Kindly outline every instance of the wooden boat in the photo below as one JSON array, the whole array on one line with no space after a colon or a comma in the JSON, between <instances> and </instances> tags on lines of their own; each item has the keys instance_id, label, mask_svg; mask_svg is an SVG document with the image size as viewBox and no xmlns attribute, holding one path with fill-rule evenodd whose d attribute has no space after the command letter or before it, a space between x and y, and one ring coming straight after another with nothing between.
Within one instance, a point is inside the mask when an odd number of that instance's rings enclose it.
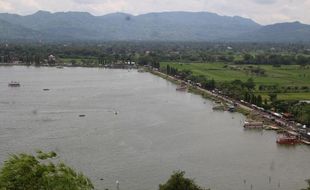
<instances>
[{"instance_id":1,"label":"wooden boat","mask_svg":"<svg viewBox=\"0 0 310 190\"><path fill-rule=\"evenodd\" d=\"M264 129L267 130L275 130L276 131L280 129L279 127L271 125L267 126L265 126Z\"/></svg>"},{"instance_id":2,"label":"wooden boat","mask_svg":"<svg viewBox=\"0 0 310 190\"><path fill-rule=\"evenodd\" d=\"M300 143L300 141L297 136L290 135L286 133L286 134L279 135L276 141L279 144L290 145L294 145Z\"/></svg>"},{"instance_id":3,"label":"wooden boat","mask_svg":"<svg viewBox=\"0 0 310 190\"><path fill-rule=\"evenodd\" d=\"M139 68L138 71L140 73L144 73L145 71L143 68Z\"/></svg>"},{"instance_id":4,"label":"wooden boat","mask_svg":"<svg viewBox=\"0 0 310 190\"><path fill-rule=\"evenodd\" d=\"M225 106L220 104L219 105L215 105L212 109L216 111L225 111Z\"/></svg>"},{"instance_id":5,"label":"wooden boat","mask_svg":"<svg viewBox=\"0 0 310 190\"><path fill-rule=\"evenodd\" d=\"M310 141L304 140L302 140L300 141L307 145L310 145Z\"/></svg>"},{"instance_id":6,"label":"wooden boat","mask_svg":"<svg viewBox=\"0 0 310 190\"><path fill-rule=\"evenodd\" d=\"M10 87L20 87L20 83L15 81L11 81L8 85Z\"/></svg>"},{"instance_id":7,"label":"wooden boat","mask_svg":"<svg viewBox=\"0 0 310 190\"><path fill-rule=\"evenodd\" d=\"M179 91L186 91L187 90L187 86L185 85L181 85L177 87L176 90Z\"/></svg>"},{"instance_id":8,"label":"wooden boat","mask_svg":"<svg viewBox=\"0 0 310 190\"><path fill-rule=\"evenodd\" d=\"M245 121L244 126L242 126L246 129L263 129L263 122L248 121Z\"/></svg>"}]
</instances>

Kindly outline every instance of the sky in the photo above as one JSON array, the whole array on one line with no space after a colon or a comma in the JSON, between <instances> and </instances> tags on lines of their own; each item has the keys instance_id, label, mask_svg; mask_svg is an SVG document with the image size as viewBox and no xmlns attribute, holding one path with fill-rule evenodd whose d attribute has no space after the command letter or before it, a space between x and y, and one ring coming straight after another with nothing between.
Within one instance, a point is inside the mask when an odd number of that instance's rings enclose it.
<instances>
[{"instance_id":1,"label":"sky","mask_svg":"<svg viewBox=\"0 0 310 190\"><path fill-rule=\"evenodd\" d=\"M176 11L191 11L195 12L200 11L205 11L217 13L221 15L232 16L240 16L253 19L255 21L261 24L271 24L280 22L284 22L301 21L299 22L310 24L310 0L0 0L0 12L17 13L17 14L26 15L31 14L39 10L43 10L53 12L77 11L88 12L94 15L103 15L115 12L123 12L135 15L153 12Z\"/></svg>"}]
</instances>

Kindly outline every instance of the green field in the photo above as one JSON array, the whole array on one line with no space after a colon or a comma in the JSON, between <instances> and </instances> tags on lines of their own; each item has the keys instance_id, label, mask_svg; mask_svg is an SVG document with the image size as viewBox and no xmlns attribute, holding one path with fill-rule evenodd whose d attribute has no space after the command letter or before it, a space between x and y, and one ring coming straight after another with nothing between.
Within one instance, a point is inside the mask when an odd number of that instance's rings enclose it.
<instances>
[{"instance_id":1,"label":"green field","mask_svg":"<svg viewBox=\"0 0 310 190\"><path fill-rule=\"evenodd\" d=\"M310 100L310 92L302 92L300 93L280 93L277 95L277 99L282 100ZM259 93L257 94L261 94L263 99L268 99L269 97L267 93Z\"/></svg>"},{"instance_id":2,"label":"green field","mask_svg":"<svg viewBox=\"0 0 310 190\"><path fill-rule=\"evenodd\" d=\"M270 65L239 65L219 63L191 63L193 64L184 63L182 64L170 62L164 62L160 64L163 69L166 68L167 64L179 70L191 70L194 75L204 75L209 79L213 79L218 82L228 81L232 81L238 79L244 81L250 78L253 78L255 82L257 87L260 85L277 85L280 87L285 86L296 87L294 86L302 87L306 86L310 88L310 67L304 68L297 65L290 65L278 67L274 67ZM289 100L310 100L310 92L305 92L297 93L283 93L278 95L278 99ZM265 74L261 76L252 73L248 70L250 67L255 68L259 67L259 68L264 70ZM267 96L267 95L268 94L261 94Z\"/></svg>"}]
</instances>

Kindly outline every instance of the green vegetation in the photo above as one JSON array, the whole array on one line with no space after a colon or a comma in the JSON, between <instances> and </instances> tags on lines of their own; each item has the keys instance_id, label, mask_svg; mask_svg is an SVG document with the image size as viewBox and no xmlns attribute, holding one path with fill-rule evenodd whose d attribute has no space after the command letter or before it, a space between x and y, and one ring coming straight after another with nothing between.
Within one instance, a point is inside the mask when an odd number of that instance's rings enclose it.
<instances>
[{"instance_id":1,"label":"green vegetation","mask_svg":"<svg viewBox=\"0 0 310 190\"><path fill-rule=\"evenodd\" d=\"M169 180L164 184L160 184L159 186L159 190L204 190L203 188L197 185L193 179L186 178L184 177L185 173L184 171L178 171L173 174L172 174Z\"/></svg>"},{"instance_id":2,"label":"green vegetation","mask_svg":"<svg viewBox=\"0 0 310 190\"><path fill-rule=\"evenodd\" d=\"M220 82L238 80L245 81L249 79L249 78L253 78L257 86L262 85L270 86L273 85L279 85L290 86L294 87L297 86L299 87L306 86L310 87L309 80L310 82L310 67L304 68L297 65L287 65L279 67L274 67L270 65L262 65L258 66L254 65L239 65L222 63L218 62L212 63L202 63L182 64L174 62L163 62L160 67L165 68L169 64L170 66L179 70L190 70L193 74L197 76L202 75L210 79ZM258 68L265 71L263 75L257 74L252 71Z\"/></svg>"},{"instance_id":3,"label":"green vegetation","mask_svg":"<svg viewBox=\"0 0 310 190\"><path fill-rule=\"evenodd\" d=\"M51 159L57 156L55 152L46 153L38 151L36 157L31 155L25 154L13 155L5 162L3 167L0 172L0 190L90 190L94 188L90 180L83 175L82 173L78 173L69 167L62 163L55 164L51 162Z\"/></svg>"},{"instance_id":4,"label":"green vegetation","mask_svg":"<svg viewBox=\"0 0 310 190\"><path fill-rule=\"evenodd\" d=\"M306 181L308 185L308 187L306 188L300 189L303 190L310 190L310 180L306 180Z\"/></svg>"}]
</instances>

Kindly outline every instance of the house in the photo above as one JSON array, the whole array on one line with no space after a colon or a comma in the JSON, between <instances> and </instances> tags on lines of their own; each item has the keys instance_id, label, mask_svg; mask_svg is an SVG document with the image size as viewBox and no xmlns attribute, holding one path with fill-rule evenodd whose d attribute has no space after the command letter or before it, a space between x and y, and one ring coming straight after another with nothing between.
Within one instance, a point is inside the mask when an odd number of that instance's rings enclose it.
<instances>
[{"instance_id":1,"label":"house","mask_svg":"<svg viewBox=\"0 0 310 190\"><path fill-rule=\"evenodd\" d=\"M55 64L56 62L56 57L55 56L51 54L51 55L48 56L48 60L47 60L49 64Z\"/></svg>"}]
</instances>

